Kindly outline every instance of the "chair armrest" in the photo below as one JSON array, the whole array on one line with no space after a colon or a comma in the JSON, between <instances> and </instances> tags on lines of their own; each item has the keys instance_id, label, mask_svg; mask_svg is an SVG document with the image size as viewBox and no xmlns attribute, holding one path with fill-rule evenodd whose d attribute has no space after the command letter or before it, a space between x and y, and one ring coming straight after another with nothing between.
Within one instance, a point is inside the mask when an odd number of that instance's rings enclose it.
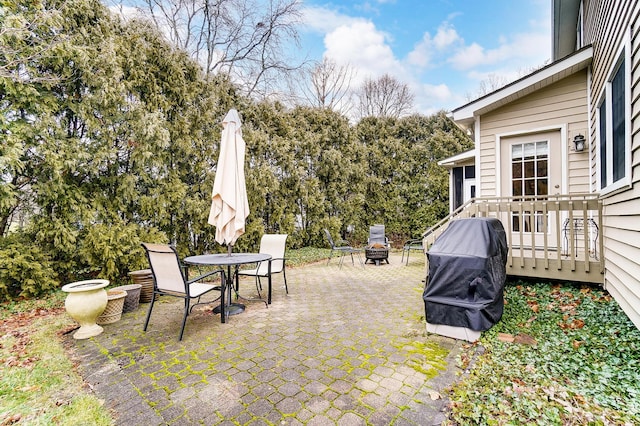
<instances>
[{"instance_id":1,"label":"chair armrest","mask_svg":"<svg viewBox=\"0 0 640 426\"><path fill-rule=\"evenodd\" d=\"M274 261L276 261L281 260L283 268L285 267L287 258L283 257L279 258L273 258L269 260L270 263Z\"/></svg>"},{"instance_id":2,"label":"chair armrest","mask_svg":"<svg viewBox=\"0 0 640 426\"><path fill-rule=\"evenodd\" d=\"M410 239L412 240L407 240L404 244L405 247L410 246L418 246L416 245L422 246L422 239Z\"/></svg>"},{"instance_id":3,"label":"chair armrest","mask_svg":"<svg viewBox=\"0 0 640 426\"><path fill-rule=\"evenodd\" d=\"M218 273L222 274L223 271L221 270L216 270L214 271L213 271L206 273L194 278L187 281L187 284L189 284L200 281L202 279Z\"/></svg>"}]
</instances>

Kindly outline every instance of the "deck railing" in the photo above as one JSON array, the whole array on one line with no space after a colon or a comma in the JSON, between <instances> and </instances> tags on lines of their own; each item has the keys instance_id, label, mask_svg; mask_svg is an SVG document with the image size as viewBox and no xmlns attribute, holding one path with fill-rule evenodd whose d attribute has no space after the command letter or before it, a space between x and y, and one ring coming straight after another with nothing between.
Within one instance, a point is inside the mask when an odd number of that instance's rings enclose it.
<instances>
[{"instance_id":1,"label":"deck railing","mask_svg":"<svg viewBox=\"0 0 640 426\"><path fill-rule=\"evenodd\" d=\"M512 275L598 283L602 283L604 270L602 227L602 203L596 194L572 194L540 197L511 197L477 198L469 201L432 227L423 234L424 247L428 249L447 227L450 221L461 218L476 217L495 217L502 221L506 234L509 251L507 261L507 274Z\"/></svg>"}]
</instances>

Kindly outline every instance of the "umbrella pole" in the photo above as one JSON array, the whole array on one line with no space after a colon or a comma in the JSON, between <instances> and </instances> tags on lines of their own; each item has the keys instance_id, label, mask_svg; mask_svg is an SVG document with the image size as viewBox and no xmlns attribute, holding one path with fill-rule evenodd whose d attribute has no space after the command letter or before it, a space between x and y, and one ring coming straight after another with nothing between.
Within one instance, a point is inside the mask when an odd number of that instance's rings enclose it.
<instances>
[{"instance_id":1,"label":"umbrella pole","mask_svg":"<svg viewBox=\"0 0 640 426\"><path fill-rule=\"evenodd\" d=\"M227 245L228 255L229 256L231 256L233 247L233 245L229 244Z\"/></svg>"}]
</instances>

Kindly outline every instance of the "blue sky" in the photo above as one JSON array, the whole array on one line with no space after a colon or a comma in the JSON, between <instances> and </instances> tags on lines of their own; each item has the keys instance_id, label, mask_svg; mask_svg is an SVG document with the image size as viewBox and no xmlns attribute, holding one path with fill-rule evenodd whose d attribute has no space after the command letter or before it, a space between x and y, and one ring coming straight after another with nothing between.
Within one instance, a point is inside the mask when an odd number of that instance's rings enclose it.
<instances>
[{"instance_id":1,"label":"blue sky","mask_svg":"<svg viewBox=\"0 0 640 426\"><path fill-rule=\"evenodd\" d=\"M550 0L379 0L359 1L339 0L333 1L303 0L304 26L300 29L303 54L310 59L320 60L325 56L342 65L348 65L358 72L354 84L388 73L410 86L415 96L415 111L428 114L441 109L450 110L467 102L469 96L477 93L481 81L492 75L494 79L514 80L547 63L551 57Z\"/></svg>"}]
</instances>

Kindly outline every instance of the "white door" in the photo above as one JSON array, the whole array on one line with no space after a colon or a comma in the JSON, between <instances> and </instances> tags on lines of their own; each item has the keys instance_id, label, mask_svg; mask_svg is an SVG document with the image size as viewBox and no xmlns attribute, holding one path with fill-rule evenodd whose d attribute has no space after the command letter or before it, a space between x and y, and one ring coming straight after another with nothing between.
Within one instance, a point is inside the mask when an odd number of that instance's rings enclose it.
<instances>
[{"instance_id":1,"label":"white door","mask_svg":"<svg viewBox=\"0 0 640 426\"><path fill-rule=\"evenodd\" d=\"M560 131L548 132L510 137L501 139L501 158L502 180L501 184L502 194L510 196L517 200L527 201L535 197L539 199L551 195L560 193L562 155ZM553 213L543 214L541 210L533 211L526 210L521 214L511 214L512 242L514 246L532 247L534 237L536 246L542 246L545 232L549 247L557 246L555 227L556 218Z\"/></svg>"}]
</instances>

